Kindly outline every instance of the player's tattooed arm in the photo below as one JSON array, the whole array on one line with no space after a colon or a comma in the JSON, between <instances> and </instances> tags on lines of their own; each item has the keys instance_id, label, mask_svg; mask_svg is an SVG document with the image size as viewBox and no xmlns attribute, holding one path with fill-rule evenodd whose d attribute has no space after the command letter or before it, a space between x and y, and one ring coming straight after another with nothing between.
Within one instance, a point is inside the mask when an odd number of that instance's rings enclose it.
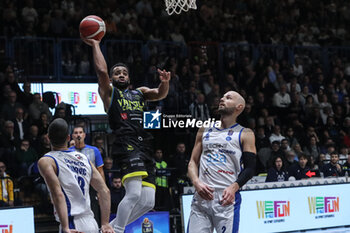
<instances>
[{"instance_id":1,"label":"player's tattooed arm","mask_svg":"<svg viewBox=\"0 0 350 233\"><path fill-rule=\"evenodd\" d=\"M98 90L102 100L103 100L105 109L108 109L109 103L110 105L110 100L112 91L112 87L110 84L110 77L109 77L107 65L104 57L100 48L100 41L92 39L88 39L81 37L81 38L84 42L92 47L93 58L95 70L98 77L98 82L99 86Z\"/></svg>"},{"instance_id":2,"label":"player's tattooed arm","mask_svg":"<svg viewBox=\"0 0 350 233\"><path fill-rule=\"evenodd\" d=\"M200 157L202 152L202 137L204 130L204 128L202 128L198 130L194 147L192 151L192 153L190 161L188 167L188 176L191 180L197 192L203 199L208 200L212 200L213 198L213 194L214 190L210 187L199 180L198 169L200 161Z\"/></svg>"}]
</instances>

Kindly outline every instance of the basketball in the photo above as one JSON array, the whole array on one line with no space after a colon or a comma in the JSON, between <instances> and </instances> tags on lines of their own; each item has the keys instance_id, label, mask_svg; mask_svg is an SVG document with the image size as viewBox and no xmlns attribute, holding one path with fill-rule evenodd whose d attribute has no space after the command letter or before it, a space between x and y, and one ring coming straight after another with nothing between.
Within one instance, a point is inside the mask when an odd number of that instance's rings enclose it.
<instances>
[{"instance_id":1,"label":"basketball","mask_svg":"<svg viewBox=\"0 0 350 233\"><path fill-rule=\"evenodd\" d=\"M99 17L94 15L92 15L85 17L81 22L79 28L80 33L83 38L91 39L100 40L102 39L105 33L106 29L104 21Z\"/></svg>"}]
</instances>

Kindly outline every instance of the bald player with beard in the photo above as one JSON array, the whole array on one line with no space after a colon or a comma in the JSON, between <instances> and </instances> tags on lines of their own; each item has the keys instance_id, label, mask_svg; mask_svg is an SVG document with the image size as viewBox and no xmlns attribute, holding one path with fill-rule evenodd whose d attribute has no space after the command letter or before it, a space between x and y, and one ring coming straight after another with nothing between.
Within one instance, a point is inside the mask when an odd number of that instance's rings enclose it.
<instances>
[{"instance_id":1,"label":"bald player with beard","mask_svg":"<svg viewBox=\"0 0 350 233\"><path fill-rule=\"evenodd\" d=\"M215 227L217 233L238 232L239 226L239 213L241 201L239 190L255 173L256 156L255 137L252 130L243 127L236 122L237 117L242 113L245 107L245 100L239 93L232 91L228 91L220 100L218 112L220 114L221 128L212 127L199 129L188 167L188 174L196 190L192 201L190 217L188 228L188 233L211 233ZM243 163L243 170L241 160Z\"/></svg>"}]
</instances>

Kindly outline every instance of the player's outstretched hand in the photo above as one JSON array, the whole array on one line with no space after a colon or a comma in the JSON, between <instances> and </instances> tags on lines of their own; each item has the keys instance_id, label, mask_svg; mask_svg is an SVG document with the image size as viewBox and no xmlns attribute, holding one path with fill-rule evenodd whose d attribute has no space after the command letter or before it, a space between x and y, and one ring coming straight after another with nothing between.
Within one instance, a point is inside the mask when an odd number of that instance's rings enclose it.
<instances>
[{"instance_id":1,"label":"player's outstretched hand","mask_svg":"<svg viewBox=\"0 0 350 233\"><path fill-rule=\"evenodd\" d=\"M225 189L223 192L222 200L221 201L221 205L224 206L233 204L235 199L235 194L239 187L237 183L235 183L226 188Z\"/></svg>"},{"instance_id":2,"label":"player's outstretched hand","mask_svg":"<svg viewBox=\"0 0 350 233\"><path fill-rule=\"evenodd\" d=\"M100 42L100 41L93 39L88 39L81 36L83 35L80 35L80 37L84 43L85 43L90 46L93 46L93 44L99 44Z\"/></svg>"},{"instance_id":3,"label":"player's outstretched hand","mask_svg":"<svg viewBox=\"0 0 350 233\"><path fill-rule=\"evenodd\" d=\"M205 184L200 181L197 181L199 182L195 185L194 185L197 192L203 199L208 200L213 200L213 195L214 189Z\"/></svg>"},{"instance_id":4,"label":"player's outstretched hand","mask_svg":"<svg viewBox=\"0 0 350 233\"><path fill-rule=\"evenodd\" d=\"M101 225L101 232L104 233L115 233L115 232L110 224L103 224L105 225Z\"/></svg>"},{"instance_id":5,"label":"player's outstretched hand","mask_svg":"<svg viewBox=\"0 0 350 233\"><path fill-rule=\"evenodd\" d=\"M171 76L171 72L167 72L167 71L163 69L164 70L157 69L157 70L159 74L161 82L162 81L170 81Z\"/></svg>"}]
</instances>

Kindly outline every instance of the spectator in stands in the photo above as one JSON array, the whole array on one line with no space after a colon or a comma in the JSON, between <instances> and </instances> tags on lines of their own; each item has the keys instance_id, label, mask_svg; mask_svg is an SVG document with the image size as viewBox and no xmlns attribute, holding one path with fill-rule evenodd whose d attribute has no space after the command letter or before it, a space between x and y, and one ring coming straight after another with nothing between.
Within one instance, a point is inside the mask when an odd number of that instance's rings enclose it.
<instances>
[{"instance_id":1,"label":"spectator in stands","mask_svg":"<svg viewBox=\"0 0 350 233\"><path fill-rule=\"evenodd\" d=\"M339 163L342 165L346 162L349 156L349 148L345 146L343 146L340 148L339 159Z\"/></svg>"},{"instance_id":2,"label":"spectator in stands","mask_svg":"<svg viewBox=\"0 0 350 233\"><path fill-rule=\"evenodd\" d=\"M301 88L299 82L298 84L298 80L296 76L294 76L288 84L287 82L287 92L290 93L291 93L294 88L294 90L298 95L301 91Z\"/></svg>"},{"instance_id":3,"label":"spectator in stands","mask_svg":"<svg viewBox=\"0 0 350 233\"><path fill-rule=\"evenodd\" d=\"M27 112L28 110L30 105L33 101L34 100L34 96L31 92L31 83L29 81L25 81L23 84L23 92L20 92L18 95L18 100L24 107Z\"/></svg>"},{"instance_id":4,"label":"spectator in stands","mask_svg":"<svg viewBox=\"0 0 350 233\"><path fill-rule=\"evenodd\" d=\"M14 206L14 199L13 182L11 178L6 172L6 166L4 162L2 161L0 161L0 207L9 206Z\"/></svg>"},{"instance_id":5,"label":"spectator in stands","mask_svg":"<svg viewBox=\"0 0 350 233\"><path fill-rule=\"evenodd\" d=\"M296 144L299 143L297 139L294 135L294 131L293 127L288 127L285 133L285 137L288 141L289 142L289 146L292 147Z\"/></svg>"},{"instance_id":6,"label":"spectator in stands","mask_svg":"<svg viewBox=\"0 0 350 233\"><path fill-rule=\"evenodd\" d=\"M39 134L39 130L37 126L35 125L31 125L29 129L29 132L27 136L26 137L29 141L31 146L33 147L35 151L40 152L41 150L40 138ZM42 155L38 154L39 157L42 157L40 156Z\"/></svg>"},{"instance_id":7,"label":"spectator in stands","mask_svg":"<svg viewBox=\"0 0 350 233\"><path fill-rule=\"evenodd\" d=\"M304 73L300 58L296 58L295 61L294 65L293 66L293 74L297 77L303 74Z\"/></svg>"},{"instance_id":8,"label":"spectator in stands","mask_svg":"<svg viewBox=\"0 0 350 233\"><path fill-rule=\"evenodd\" d=\"M106 157L104 160L104 167L103 165L105 179L106 181L107 187L111 188L112 184L112 178L116 176L115 172L110 171L113 169L113 159L110 157Z\"/></svg>"},{"instance_id":9,"label":"spectator in stands","mask_svg":"<svg viewBox=\"0 0 350 233\"><path fill-rule=\"evenodd\" d=\"M302 149L300 144L295 144L292 148L292 149L297 157L299 158L300 155L304 154L304 151Z\"/></svg>"},{"instance_id":10,"label":"spectator in stands","mask_svg":"<svg viewBox=\"0 0 350 233\"><path fill-rule=\"evenodd\" d=\"M291 149L290 145L289 147L289 143L288 139L285 138L281 140L281 150L285 153L286 151L290 151Z\"/></svg>"},{"instance_id":11,"label":"spectator in stands","mask_svg":"<svg viewBox=\"0 0 350 233\"><path fill-rule=\"evenodd\" d=\"M287 170L292 166L298 162L298 158L293 150L289 151L286 151L285 154L285 166Z\"/></svg>"},{"instance_id":12,"label":"spectator in stands","mask_svg":"<svg viewBox=\"0 0 350 233\"><path fill-rule=\"evenodd\" d=\"M305 133L304 129L299 136L299 141L301 145L301 146L306 147L308 144L309 146L310 139L311 137L315 137L317 143L321 143L320 142L319 138L315 129L316 128L312 126L308 126Z\"/></svg>"},{"instance_id":13,"label":"spectator in stands","mask_svg":"<svg viewBox=\"0 0 350 233\"><path fill-rule=\"evenodd\" d=\"M125 190L122 184L122 181L120 177L113 177L110 189L111 201L111 208L110 221L112 221L115 217L117 212L117 208L122 199L124 198L125 194Z\"/></svg>"},{"instance_id":14,"label":"spectator in stands","mask_svg":"<svg viewBox=\"0 0 350 233\"><path fill-rule=\"evenodd\" d=\"M180 43L184 45L185 45L185 41L184 37L181 33L180 30L180 26L175 26L174 30L170 35L170 36L172 40L172 41Z\"/></svg>"},{"instance_id":15,"label":"spectator in stands","mask_svg":"<svg viewBox=\"0 0 350 233\"><path fill-rule=\"evenodd\" d=\"M264 120L264 124L265 134L269 137L270 137L273 131L273 130L275 123L274 118L275 117L267 115L269 116L266 116Z\"/></svg>"},{"instance_id":16,"label":"spectator in stands","mask_svg":"<svg viewBox=\"0 0 350 233\"><path fill-rule=\"evenodd\" d=\"M338 142L339 141L340 133L340 129L338 125L337 125L333 116L329 116L327 119L327 122L325 126L324 125L324 130L327 130L330 136L334 142Z\"/></svg>"},{"instance_id":17,"label":"spectator in stands","mask_svg":"<svg viewBox=\"0 0 350 233\"><path fill-rule=\"evenodd\" d=\"M281 134L281 129L279 125L274 125L272 133L270 137L269 138L271 144L273 141L277 141L280 142L284 139L286 138Z\"/></svg>"},{"instance_id":18,"label":"spectator in stands","mask_svg":"<svg viewBox=\"0 0 350 233\"><path fill-rule=\"evenodd\" d=\"M15 151L17 146L19 145L20 141L19 137L14 133L14 123L11 121L5 121L3 131L2 129L0 140L1 144L0 142L1 147L6 149L10 151Z\"/></svg>"},{"instance_id":19,"label":"spectator in stands","mask_svg":"<svg viewBox=\"0 0 350 233\"><path fill-rule=\"evenodd\" d=\"M309 92L309 86L305 85L302 90L299 94L300 97L300 101L303 107L306 103L306 101L307 97L311 95L312 97L312 93Z\"/></svg>"},{"instance_id":20,"label":"spectator in stands","mask_svg":"<svg viewBox=\"0 0 350 233\"><path fill-rule=\"evenodd\" d=\"M315 106L315 102L313 97L312 95L308 95L306 98L305 103L303 107L304 107L304 113L306 118L309 118L311 115L312 111Z\"/></svg>"},{"instance_id":21,"label":"spectator in stands","mask_svg":"<svg viewBox=\"0 0 350 233\"><path fill-rule=\"evenodd\" d=\"M90 73L90 63L88 59L88 56L85 52L82 56L82 58L79 63L78 68L78 74L81 75L89 75Z\"/></svg>"},{"instance_id":22,"label":"spectator in stands","mask_svg":"<svg viewBox=\"0 0 350 233\"><path fill-rule=\"evenodd\" d=\"M173 195L174 201L176 207L179 207L179 195L183 193L183 187L187 185L188 185L189 180L187 176L187 169L190 157L190 156L186 150L186 145L182 142L178 142L176 146L176 150L175 153L169 156L169 168L175 168L173 171L169 180L169 186L175 191L177 195Z\"/></svg>"},{"instance_id":23,"label":"spectator in stands","mask_svg":"<svg viewBox=\"0 0 350 233\"><path fill-rule=\"evenodd\" d=\"M28 0L26 1L26 5L22 10L22 19L25 24L25 26L29 26L27 25L31 24L35 25L37 23L39 15L34 7L33 2L33 0Z\"/></svg>"},{"instance_id":24,"label":"spectator in stands","mask_svg":"<svg viewBox=\"0 0 350 233\"><path fill-rule=\"evenodd\" d=\"M11 120L14 122L14 133L19 139L23 140L26 135L28 134L30 125L28 121L25 119L24 118L25 112L24 114L24 109L21 107L17 107L15 110L16 118Z\"/></svg>"},{"instance_id":25,"label":"spectator in stands","mask_svg":"<svg viewBox=\"0 0 350 233\"><path fill-rule=\"evenodd\" d=\"M67 53L64 53L62 57L62 61L61 61L63 69L63 74L66 75L74 75L76 73L76 69L77 65L76 62L73 57L71 53L72 52L67 51Z\"/></svg>"},{"instance_id":26,"label":"spectator in stands","mask_svg":"<svg viewBox=\"0 0 350 233\"><path fill-rule=\"evenodd\" d=\"M3 32L5 36L15 36L20 30L20 25L17 18L17 9L14 2L10 1L6 1L4 5L2 20L3 20Z\"/></svg>"},{"instance_id":27,"label":"spectator in stands","mask_svg":"<svg viewBox=\"0 0 350 233\"><path fill-rule=\"evenodd\" d=\"M48 114L47 116L46 112L42 112L41 114L40 112L40 118L33 123L36 125L37 125L39 131L39 135L41 135L46 134L48 129L49 123Z\"/></svg>"},{"instance_id":28,"label":"spectator in stands","mask_svg":"<svg viewBox=\"0 0 350 233\"><path fill-rule=\"evenodd\" d=\"M313 157L316 161L318 158L318 157L321 152L321 150L317 142L317 140L315 136L311 136L310 139L309 143L308 145L304 147L303 151L309 156Z\"/></svg>"},{"instance_id":29,"label":"spectator in stands","mask_svg":"<svg viewBox=\"0 0 350 233\"><path fill-rule=\"evenodd\" d=\"M30 146L30 143L28 139L23 139L21 142L20 147L17 151L16 154L17 162L18 160L20 170L19 173L20 176L24 176L28 175L28 169L32 164L38 160L38 155L36 151Z\"/></svg>"},{"instance_id":30,"label":"spectator in stands","mask_svg":"<svg viewBox=\"0 0 350 233\"><path fill-rule=\"evenodd\" d=\"M29 116L32 121L36 121L40 119L41 119L41 114L44 113L46 114L48 120L50 120L52 116L52 115L47 104L41 101L41 97L39 93L35 93L33 97L33 101L29 106ZM40 127L39 128L40 130Z\"/></svg>"},{"instance_id":31,"label":"spectator in stands","mask_svg":"<svg viewBox=\"0 0 350 233\"><path fill-rule=\"evenodd\" d=\"M0 84L3 86L0 86L1 87L1 91L0 96L1 94L0 105L2 106L6 103L8 103L10 96L9 98L11 91L12 93L12 90L9 84ZM0 109L1 112L3 110L1 109ZM1 117L2 118L3 118L2 114Z\"/></svg>"},{"instance_id":32,"label":"spectator in stands","mask_svg":"<svg viewBox=\"0 0 350 233\"><path fill-rule=\"evenodd\" d=\"M48 133L41 135L40 138L40 151L38 151L39 155L39 157L43 156L45 154L50 151L51 151L51 148L49 136L46 134Z\"/></svg>"},{"instance_id":33,"label":"spectator in stands","mask_svg":"<svg viewBox=\"0 0 350 233\"><path fill-rule=\"evenodd\" d=\"M55 115L54 113L53 119L60 118L65 119L67 122L66 111L66 104L63 103L61 106L57 106L55 110Z\"/></svg>"},{"instance_id":34,"label":"spectator in stands","mask_svg":"<svg viewBox=\"0 0 350 233\"><path fill-rule=\"evenodd\" d=\"M310 158L310 169L311 171L316 173L316 177L317 176L321 175L319 174L320 172L318 164L317 164L315 159L313 159L315 158L311 156L307 156Z\"/></svg>"},{"instance_id":35,"label":"spectator in stands","mask_svg":"<svg viewBox=\"0 0 350 233\"><path fill-rule=\"evenodd\" d=\"M331 158L330 163L325 164L322 169L322 171L324 175L324 177L336 177L343 176L343 172L342 167L339 163L339 157L338 153L334 151L334 152L331 153Z\"/></svg>"},{"instance_id":36,"label":"spectator in stands","mask_svg":"<svg viewBox=\"0 0 350 233\"><path fill-rule=\"evenodd\" d=\"M63 17L63 11L60 9L56 9L52 11L52 16L50 28L52 32L55 37L63 37L67 31L67 23L65 19Z\"/></svg>"},{"instance_id":37,"label":"spectator in stands","mask_svg":"<svg viewBox=\"0 0 350 233\"><path fill-rule=\"evenodd\" d=\"M17 96L16 92L12 91L11 91L9 95L9 99L7 103L6 103L2 106L1 113L2 115L5 120L11 120L16 118L16 108L20 107L24 108L23 107L20 103L17 102Z\"/></svg>"},{"instance_id":38,"label":"spectator in stands","mask_svg":"<svg viewBox=\"0 0 350 233\"><path fill-rule=\"evenodd\" d=\"M349 155L347 161L343 164L342 168L343 170L343 174L346 175L346 171L347 172L349 176L350 170L350 157Z\"/></svg>"},{"instance_id":39,"label":"spectator in stands","mask_svg":"<svg viewBox=\"0 0 350 233\"><path fill-rule=\"evenodd\" d=\"M272 161L275 157L279 156L283 156L283 151L281 151L280 146L280 142L278 141L274 141L271 143L271 147L269 147L261 148L258 152L258 157L265 169L263 170L266 170L272 166Z\"/></svg>"},{"instance_id":40,"label":"spectator in stands","mask_svg":"<svg viewBox=\"0 0 350 233\"><path fill-rule=\"evenodd\" d=\"M174 179L175 178L173 185L177 183L178 182L185 182L182 180L187 180L187 167L189 160L190 156L187 152L185 143L181 142L178 142L176 148L176 152L173 154L169 156L169 167L174 168L176 169L174 173L172 175L172 179Z\"/></svg>"},{"instance_id":41,"label":"spectator in stands","mask_svg":"<svg viewBox=\"0 0 350 233\"><path fill-rule=\"evenodd\" d=\"M10 85L11 90L15 92L18 96L21 92L21 91L18 85L18 83L12 66L8 66L6 69L5 74L5 81L1 84L4 85Z\"/></svg>"},{"instance_id":42,"label":"spectator in stands","mask_svg":"<svg viewBox=\"0 0 350 233\"><path fill-rule=\"evenodd\" d=\"M265 134L265 130L264 127L260 126L259 126L256 131L256 135L255 133L256 139L256 147L258 152L261 148L268 147L270 146L270 142L268 138Z\"/></svg>"},{"instance_id":43,"label":"spectator in stands","mask_svg":"<svg viewBox=\"0 0 350 233\"><path fill-rule=\"evenodd\" d=\"M198 94L197 99L196 101L192 103L189 107L190 114L191 114L193 118L204 121L209 119L210 117L209 113L209 109L206 103L205 102L205 98L204 94Z\"/></svg>"},{"instance_id":44,"label":"spectator in stands","mask_svg":"<svg viewBox=\"0 0 350 233\"><path fill-rule=\"evenodd\" d=\"M100 136L96 136L94 139L94 144L92 144L96 147L97 147L101 154L102 158L105 158L107 156L106 151L104 147L105 147L105 143L104 139Z\"/></svg>"},{"instance_id":45,"label":"spectator in stands","mask_svg":"<svg viewBox=\"0 0 350 233\"><path fill-rule=\"evenodd\" d=\"M297 180L299 180L309 178L306 174L309 170L310 172L310 168L308 164L309 159L307 155L303 154L300 154L298 158L299 162L289 167L288 171L289 177L293 177L292 176Z\"/></svg>"},{"instance_id":46,"label":"spectator in stands","mask_svg":"<svg viewBox=\"0 0 350 233\"><path fill-rule=\"evenodd\" d=\"M331 159L331 154L336 151L336 148L334 143L326 143L326 150L327 148L325 155L325 160L329 162Z\"/></svg>"},{"instance_id":47,"label":"spectator in stands","mask_svg":"<svg viewBox=\"0 0 350 233\"><path fill-rule=\"evenodd\" d=\"M286 111L285 111L289 106L291 103L290 95L287 92L287 86L284 84L282 84L280 88L279 92L275 93L273 97L273 107L274 105L277 109L278 115L282 116L283 113L286 113Z\"/></svg>"},{"instance_id":48,"label":"spectator in stands","mask_svg":"<svg viewBox=\"0 0 350 233\"><path fill-rule=\"evenodd\" d=\"M272 164L273 164L271 168L269 168L265 183L266 182L270 182L283 181L287 181L288 179L288 174L284 166L283 157L279 156L277 156L273 159Z\"/></svg>"}]
</instances>

